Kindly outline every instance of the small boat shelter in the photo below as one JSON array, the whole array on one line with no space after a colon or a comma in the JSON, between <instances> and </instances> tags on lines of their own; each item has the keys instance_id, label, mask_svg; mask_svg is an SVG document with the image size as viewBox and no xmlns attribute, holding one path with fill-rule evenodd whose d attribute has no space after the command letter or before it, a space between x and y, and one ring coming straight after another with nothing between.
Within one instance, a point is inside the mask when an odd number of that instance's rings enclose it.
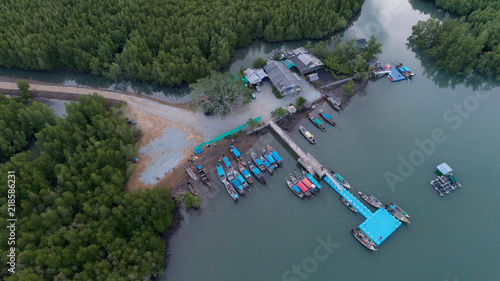
<instances>
[{"instance_id":1,"label":"small boat shelter","mask_svg":"<svg viewBox=\"0 0 500 281\"><path fill-rule=\"evenodd\" d=\"M446 163L443 163L437 166L437 170L443 175L445 175L452 172L453 171L451 167Z\"/></svg>"}]
</instances>

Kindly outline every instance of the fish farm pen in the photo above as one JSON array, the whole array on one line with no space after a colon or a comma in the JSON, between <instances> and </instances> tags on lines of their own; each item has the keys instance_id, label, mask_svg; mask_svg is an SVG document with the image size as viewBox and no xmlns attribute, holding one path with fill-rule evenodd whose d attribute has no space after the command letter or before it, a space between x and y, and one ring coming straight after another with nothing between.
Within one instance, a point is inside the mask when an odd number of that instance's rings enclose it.
<instances>
[{"instance_id":1,"label":"fish farm pen","mask_svg":"<svg viewBox=\"0 0 500 281\"><path fill-rule=\"evenodd\" d=\"M430 181L430 183L438 193L441 197L447 194L461 186L461 185L453 175L452 172L453 171L449 165L445 163L443 163L439 165L438 164L437 169L438 177L435 179Z\"/></svg>"}]
</instances>

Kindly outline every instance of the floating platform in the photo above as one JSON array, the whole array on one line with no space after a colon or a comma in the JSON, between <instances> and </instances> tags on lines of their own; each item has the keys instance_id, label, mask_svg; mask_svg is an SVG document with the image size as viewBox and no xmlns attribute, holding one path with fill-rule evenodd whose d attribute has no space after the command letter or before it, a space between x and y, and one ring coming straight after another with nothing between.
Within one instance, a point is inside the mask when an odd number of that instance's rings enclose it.
<instances>
[{"instance_id":1,"label":"floating platform","mask_svg":"<svg viewBox=\"0 0 500 281\"><path fill-rule=\"evenodd\" d=\"M357 227L364 232L378 246L390 236L402 223L393 216L393 215L383 208L379 208L375 213L373 213L353 195L346 189L341 186L333 177L329 172L324 179L334 190L350 203L351 203L357 211L367 219Z\"/></svg>"},{"instance_id":2,"label":"floating platform","mask_svg":"<svg viewBox=\"0 0 500 281\"><path fill-rule=\"evenodd\" d=\"M440 175L435 179L430 181L430 183L438 193L441 197L447 194L461 186L461 185L453 175L452 172L453 171L449 165L445 163L443 163L437 166L437 171Z\"/></svg>"},{"instance_id":3,"label":"floating platform","mask_svg":"<svg viewBox=\"0 0 500 281\"><path fill-rule=\"evenodd\" d=\"M382 65L379 67L383 70L391 71L388 74L389 79L393 82L396 82L407 79L406 78L406 77L399 72L394 65L390 64L385 64L387 65Z\"/></svg>"}]
</instances>

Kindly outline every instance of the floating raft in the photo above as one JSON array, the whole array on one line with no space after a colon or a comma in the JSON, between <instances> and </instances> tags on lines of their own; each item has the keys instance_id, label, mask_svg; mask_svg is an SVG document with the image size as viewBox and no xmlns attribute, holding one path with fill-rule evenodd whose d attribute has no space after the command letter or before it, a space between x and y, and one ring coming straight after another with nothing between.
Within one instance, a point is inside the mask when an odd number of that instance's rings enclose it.
<instances>
[{"instance_id":1,"label":"floating raft","mask_svg":"<svg viewBox=\"0 0 500 281\"><path fill-rule=\"evenodd\" d=\"M374 214L362 203L346 189L339 184L329 172L324 179L331 187L345 199L362 215L367 219L357 227L364 232L378 246L390 236L395 230L401 226L401 222L398 220L386 210L382 208L378 209Z\"/></svg>"},{"instance_id":2,"label":"floating raft","mask_svg":"<svg viewBox=\"0 0 500 281\"><path fill-rule=\"evenodd\" d=\"M406 78L406 77L399 72L394 65L390 64L385 64L387 65L382 65L379 67L383 70L391 71L390 72L388 75L389 79L393 82L396 82L407 79Z\"/></svg>"},{"instance_id":3,"label":"floating raft","mask_svg":"<svg viewBox=\"0 0 500 281\"><path fill-rule=\"evenodd\" d=\"M461 185L452 174L452 169L445 162L437 166L437 171L440 175L435 179L429 182L438 193L441 197L447 194L461 186Z\"/></svg>"}]
</instances>

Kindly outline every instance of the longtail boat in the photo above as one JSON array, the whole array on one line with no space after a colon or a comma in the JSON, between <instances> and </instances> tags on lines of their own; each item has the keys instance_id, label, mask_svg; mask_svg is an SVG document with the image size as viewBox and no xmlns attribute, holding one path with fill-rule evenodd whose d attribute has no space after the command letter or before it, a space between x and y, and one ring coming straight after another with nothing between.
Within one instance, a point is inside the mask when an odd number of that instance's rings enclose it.
<instances>
[{"instance_id":1,"label":"longtail boat","mask_svg":"<svg viewBox=\"0 0 500 281\"><path fill-rule=\"evenodd\" d=\"M283 160L273 148L268 144L267 145L267 149L271 155L275 160L278 165L283 166Z\"/></svg>"},{"instance_id":2,"label":"longtail boat","mask_svg":"<svg viewBox=\"0 0 500 281\"><path fill-rule=\"evenodd\" d=\"M244 197L245 197L246 193L244 188L237 179L233 176L233 178L229 180L232 184L237 192Z\"/></svg>"},{"instance_id":3,"label":"longtail boat","mask_svg":"<svg viewBox=\"0 0 500 281\"><path fill-rule=\"evenodd\" d=\"M306 178L303 178L301 181L305 186L312 190L313 193L316 193L317 191L317 187L310 181Z\"/></svg>"},{"instance_id":4,"label":"longtail boat","mask_svg":"<svg viewBox=\"0 0 500 281\"><path fill-rule=\"evenodd\" d=\"M343 197L339 197L339 198L342 202L343 203L352 211L356 213L358 213L358 210L348 201L344 198Z\"/></svg>"},{"instance_id":5,"label":"longtail boat","mask_svg":"<svg viewBox=\"0 0 500 281\"><path fill-rule=\"evenodd\" d=\"M227 157L223 152L222 154L223 162L225 166L225 168L228 172L229 173L233 174L234 173L234 169L230 163L229 159Z\"/></svg>"},{"instance_id":6,"label":"longtail boat","mask_svg":"<svg viewBox=\"0 0 500 281\"><path fill-rule=\"evenodd\" d=\"M393 203L391 203L389 204L394 206L394 210L402 214L408 218L410 218L410 215L401 208L395 204Z\"/></svg>"},{"instance_id":7,"label":"longtail boat","mask_svg":"<svg viewBox=\"0 0 500 281\"><path fill-rule=\"evenodd\" d=\"M234 173L235 177L245 189L249 189L250 188L249 185L244 178L239 172L235 170Z\"/></svg>"},{"instance_id":8,"label":"longtail boat","mask_svg":"<svg viewBox=\"0 0 500 281\"><path fill-rule=\"evenodd\" d=\"M237 193L233 187L230 183L226 181L225 183L224 181L224 185L229 194L235 202L237 202L239 201L239 197Z\"/></svg>"},{"instance_id":9,"label":"longtail boat","mask_svg":"<svg viewBox=\"0 0 500 281\"><path fill-rule=\"evenodd\" d=\"M287 184L287 185L292 192L300 198L302 199L304 198L304 194L302 192L298 187L288 180L286 180Z\"/></svg>"},{"instance_id":10,"label":"longtail boat","mask_svg":"<svg viewBox=\"0 0 500 281\"><path fill-rule=\"evenodd\" d=\"M313 144L317 143L316 142L315 137L314 139L314 135L313 135L304 128L303 126L299 125L299 130L306 139Z\"/></svg>"},{"instance_id":11,"label":"longtail boat","mask_svg":"<svg viewBox=\"0 0 500 281\"><path fill-rule=\"evenodd\" d=\"M233 146L229 146L230 151L231 151L236 158L237 159L239 159L241 156L240 152Z\"/></svg>"},{"instance_id":12,"label":"longtail boat","mask_svg":"<svg viewBox=\"0 0 500 281\"><path fill-rule=\"evenodd\" d=\"M266 181L263 173L249 160L247 160L247 163L250 170L254 175L255 177L260 183L265 184L266 184Z\"/></svg>"},{"instance_id":13,"label":"longtail boat","mask_svg":"<svg viewBox=\"0 0 500 281\"><path fill-rule=\"evenodd\" d=\"M334 176L339 183L346 188L351 188L350 184L342 177L338 174L336 174L338 173L334 174Z\"/></svg>"},{"instance_id":14,"label":"longtail boat","mask_svg":"<svg viewBox=\"0 0 500 281\"><path fill-rule=\"evenodd\" d=\"M248 170L247 171L245 160L241 158L239 158L238 161L238 165L240 172L245 179L250 185L254 185L253 177L252 176Z\"/></svg>"},{"instance_id":15,"label":"longtail boat","mask_svg":"<svg viewBox=\"0 0 500 281\"><path fill-rule=\"evenodd\" d=\"M333 126L335 126L335 123L333 119L329 114L325 112L321 109L319 109L319 113L322 118L327 122Z\"/></svg>"},{"instance_id":16,"label":"longtail boat","mask_svg":"<svg viewBox=\"0 0 500 281\"><path fill-rule=\"evenodd\" d=\"M377 250L377 247L375 243L364 233L360 230L359 229L353 230L355 229L350 229L350 231L357 240L367 248L370 250L375 251Z\"/></svg>"},{"instance_id":17,"label":"longtail boat","mask_svg":"<svg viewBox=\"0 0 500 281\"><path fill-rule=\"evenodd\" d=\"M290 174L290 177L293 185L296 185L303 193L303 194L309 198L313 197L310 191L306 186L300 183L298 179L294 177Z\"/></svg>"},{"instance_id":18,"label":"longtail boat","mask_svg":"<svg viewBox=\"0 0 500 281\"><path fill-rule=\"evenodd\" d=\"M197 179L196 175L195 174L190 167L186 166L185 165L185 170L189 175L192 179L196 181Z\"/></svg>"},{"instance_id":19,"label":"longtail boat","mask_svg":"<svg viewBox=\"0 0 500 281\"><path fill-rule=\"evenodd\" d=\"M188 190L194 195L197 196L198 194L198 192L194 186L189 182L188 181L187 186Z\"/></svg>"},{"instance_id":20,"label":"longtail boat","mask_svg":"<svg viewBox=\"0 0 500 281\"><path fill-rule=\"evenodd\" d=\"M314 184L318 192L321 190L321 185L311 176L313 175L311 175L302 169L302 173L306 179L307 178L310 182L311 181L312 184Z\"/></svg>"},{"instance_id":21,"label":"longtail boat","mask_svg":"<svg viewBox=\"0 0 500 281\"><path fill-rule=\"evenodd\" d=\"M274 166L272 166L262 155L260 158L261 161L264 165L266 170L272 175L274 174L275 170L274 171Z\"/></svg>"},{"instance_id":22,"label":"longtail boat","mask_svg":"<svg viewBox=\"0 0 500 281\"><path fill-rule=\"evenodd\" d=\"M252 151L251 153L251 157L257 167L258 167L263 173L266 169L264 164L258 155Z\"/></svg>"},{"instance_id":23,"label":"longtail boat","mask_svg":"<svg viewBox=\"0 0 500 281\"><path fill-rule=\"evenodd\" d=\"M313 188L312 184L308 186L304 181L305 177L304 174L301 173L294 169L296 177L300 183L308 188L312 195L316 193L317 189L315 189L315 185ZM311 183L310 181L307 182Z\"/></svg>"},{"instance_id":24,"label":"longtail boat","mask_svg":"<svg viewBox=\"0 0 500 281\"><path fill-rule=\"evenodd\" d=\"M339 100L335 97L327 97L327 100L328 102L335 110L340 111L341 109L341 105Z\"/></svg>"},{"instance_id":25,"label":"longtail boat","mask_svg":"<svg viewBox=\"0 0 500 281\"><path fill-rule=\"evenodd\" d=\"M226 176L225 172L223 168L220 164L221 163L217 162L216 165L217 172L220 180L221 180L221 182L225 183L227 179Z\"/></svg>"},{"instance_id":26,"label":"longtail boat","mask_svg":"<svg viewBox=\"0 0 500 281\"><path fill-rule=\"evenodd\" d=\"M380 208L383 207L383 204L376 198L372 195L370 194L366 194L368 195L361 193L363 192L358 192L358 195L364 200L371 205L376 208Z\"/></svg>"},{"instance_id":27,"label":"longtail boat","mask_svg":"<svg viewBox=\"0 0 500 281\"><path fill-rule=\"evenodd\" d=\"M409 223L411 223L410 222L407 217L403 214L395 210L395 209L394 205L390 204L392 205L386 205L384 206L386 210L390 212L395 218L402 222Z\"/></svg>"},{"instance_id":28,"label":"longtail boat","mask_svg":"<svg viewBox=\"0 0 500 281\"><path fill-rule=\"evenodd\" d=\"M310 119L312 123L323 131L327 130L326 129L326 128L318 118L313 117L313 116L310 112L308 115L309 120Z\"/></svg>"},{"instance_id":29,"label":"longtail boat","mask_svg":"<svg viewBox=\"0 0 500 281\"><path fill-rule=\"evenodd\" d=\"M211 184L210 180L205 170L200 166L198 166L198 173L202 182L208 186L209 186L210 188Z\"/></svg>"},{"instance_id":30,"label":"longtail boat","mask_svg":"<svg viewBox=\"0 0 500 281\"><path fill-rule=\"evenodd\" d=\"M267 161L268 161L270 165L274 167L275 170L278 166L278 165L275 160L270 154L268 150L263 148L262 150L262 154Z\"/></svg>"}]
</instances>

